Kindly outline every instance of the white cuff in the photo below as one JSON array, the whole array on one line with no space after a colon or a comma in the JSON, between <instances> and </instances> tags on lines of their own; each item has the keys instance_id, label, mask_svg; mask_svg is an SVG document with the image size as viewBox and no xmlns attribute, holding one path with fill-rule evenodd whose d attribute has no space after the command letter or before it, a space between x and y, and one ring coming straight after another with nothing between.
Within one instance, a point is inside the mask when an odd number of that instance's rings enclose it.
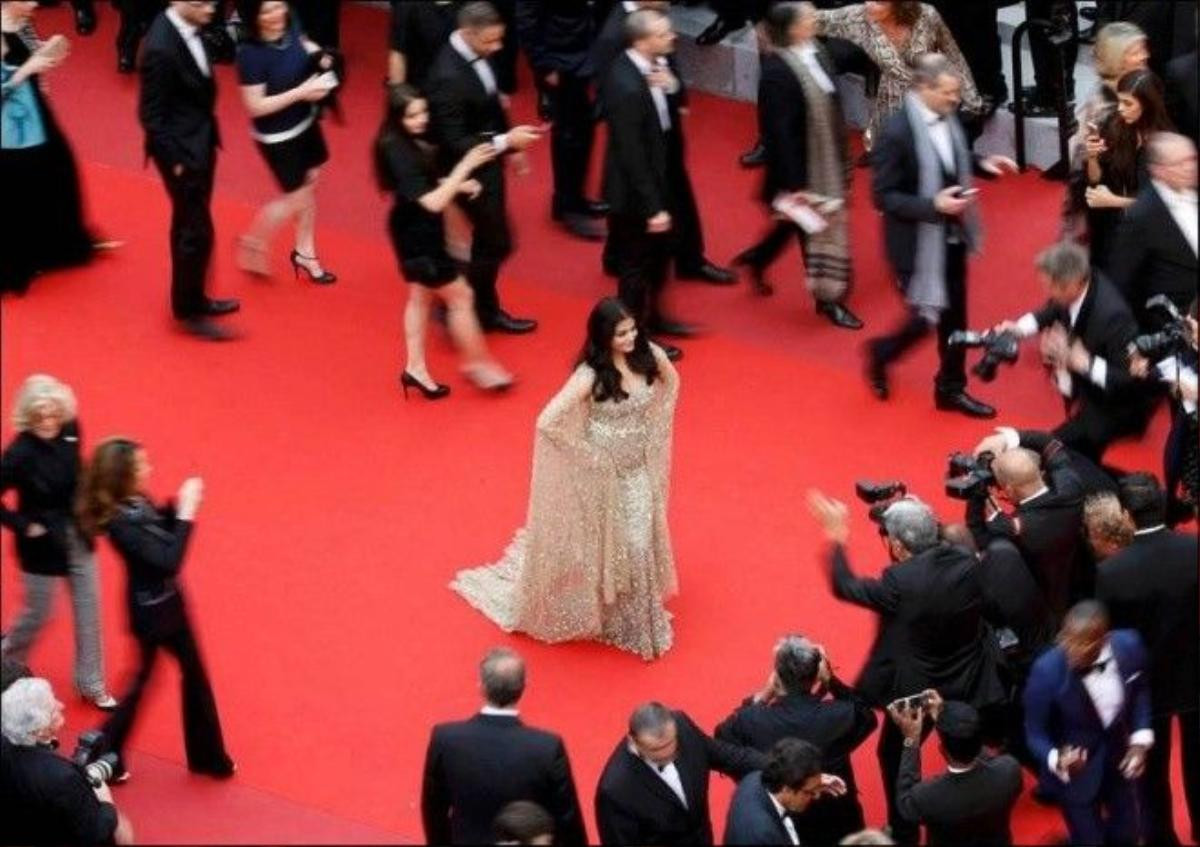
<instances>
[{"instance_id":1,"label":"white cuff","mask_svg":"<svg viewBox=\"0 0 1200 847\"><path fill-rule=\"evenodd\" d=\"M1012 427L996 427L996 433L1004 437L1006 449L1014 449L1020 446L1020 440L1018 430Z\"/></svg>"},{"instance_id":2,"label":"white cuff","mask_svg":"<svg viewBox=\"0 0 1200 847\"><path fill-rule=\"evenodd\" d=\"M1016 330L1018 335L1023 338L1027 338L1036 334L1040 330L1034 313L1025 313L1016 323Z\"/></svg>"},{"instance_id":3,"label":"white cuff","mask_svg":"<svg viewBox=\"0 0 1200 847\"><path fill-rule=\"evenodd\" d=\"M1154 730L1148 728L1134 731L1129 738L1129 746L1142 746L1148 748L1153 746L1155 741Z\"/></svg>"},{"instance_id":4,"label":"white cuff","mask_svg":"<svg viewBox=\"0 0 1200 847\"><path fill-rule=\"evenodd\" d=\"M1096 355L1092 360L1088 375L1092 382L1102 389L1106 387L1107 367L1106 360Z\"/></svg>"},{"instance_id":5,"label":"white cuff","mask_svg":"<svg viewBox=\"0 0 1200 847\"><path fill-rule=\"evenodd\" d=\"M502 154L509 149L509 144L508 133L493 136L492 142L494 149L498 154Z\"/></svg>"},{"instance_id":6,"label":"white cuff","mask_svg":"<svg viewBox=\"0 0 1200 847\"><path fill-rule=\"evenodd\" d=\"M1049 753L1047 759L1047 763L1050 771L1058 777L1062 782L1066 783L1070 782L1070 777L1069 773L1059 770L1058 765L1059 754L1057 748L1052 748Z\"/></svg>"}]
</instances>

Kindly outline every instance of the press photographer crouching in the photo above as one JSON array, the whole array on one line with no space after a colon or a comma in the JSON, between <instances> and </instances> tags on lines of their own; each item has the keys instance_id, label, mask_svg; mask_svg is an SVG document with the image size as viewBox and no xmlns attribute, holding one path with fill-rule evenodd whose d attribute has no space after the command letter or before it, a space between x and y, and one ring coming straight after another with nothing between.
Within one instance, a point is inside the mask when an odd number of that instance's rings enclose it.
<instances>
[{"instance_id":1,"label":"press photographer crouching","mask_svg":"<svg viewBox=\"0 0 1200 847\"><path fill-rule=\"evenodd\" d=\"M2 841L7 844L69 844L82 845L133 844L133 832L129 821L117 811L106 781L113 773L111 763L100 761L83 767L53 752L57 744L56 734L64 724L63 705L56 698L48 682L40 678L27 677L15 681L0 697L0 722L3 734L2 776L4 816Z\"/></svg>"}]
</instances>

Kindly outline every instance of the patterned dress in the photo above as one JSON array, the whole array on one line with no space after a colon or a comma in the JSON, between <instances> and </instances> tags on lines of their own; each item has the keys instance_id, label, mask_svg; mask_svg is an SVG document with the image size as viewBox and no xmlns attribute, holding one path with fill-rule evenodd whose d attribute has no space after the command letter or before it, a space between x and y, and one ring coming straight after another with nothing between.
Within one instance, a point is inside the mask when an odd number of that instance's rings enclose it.
<instances>
[{"instance_id":1,"label":"patterned dress","mask_svg":"<svg viewBox=\"0 0 1200 847\"><path fill-rule=\"evenodd\" d=\"M848 40L864 51L879 68L880 78L877 94L871 106L865 142L869 150L885 120L900 108L905 94L912 85L912 69L917 59L930 52L943 53L955 67L963 82L962 105L965 112L976 113L982 112L983 104L968 66L951 33L935 8L922 3L920 17L913 25L907 41L900 47L890 40L881 28L867 17L864 3L834 9L817 11L819 34Z\"/></svg>"},{"instance_id":2,"label":"patterned dress","mask_svg":"<svg viewBox=\"0 0 1200 847\"><path fill-rule=\"evenodd\" d=\"M450 587L505 630L522 632L545 642L593 639L636 653L647 660L663 655L672 645L672 629L662 600L678 591L666 515L671 438L679 377L658 350L660 378L650 385L639 379L623 400L595 401L590 395L595 373L582 364L538 418L529 510L525 527L518 531L499 563L458 572Z\"/></svg>"}]
</instances>

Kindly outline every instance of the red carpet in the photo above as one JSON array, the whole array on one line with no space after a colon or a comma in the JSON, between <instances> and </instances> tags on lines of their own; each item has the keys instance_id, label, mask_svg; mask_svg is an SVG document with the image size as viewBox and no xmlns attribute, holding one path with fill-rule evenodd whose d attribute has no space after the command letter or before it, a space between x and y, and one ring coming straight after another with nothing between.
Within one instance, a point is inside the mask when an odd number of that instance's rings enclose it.
<instances>
[{"instance_id":1,"label":"red carpet","mask_svg":"<svg viewBox=\"0 0 1200 847\"><path fill-rule=\"evenodd\" d=\"M956 516L939 492L945 453L973 445L989 428L931 410L932 349L897 369L892 403L873 402L860 381L857 336L835 331L811 315L792 255L778 265L779 297L757 301L746 290L678 284L673 294L679 314L706 322L712 334L686 344L671 509L682 591L673 604L677 647L655 664L590 643L552 647L504 636L445 587L454 570L496 558L525 514L533 418L568 373L589 305L612 288L599 273L598 248L560 235L548 222L548 148L533 153L534 174L511 192L520 245L505 274L505 298L513 312L542 319L535 336L494 339L495 351L522 379L508 397L483 397L458 379L449 345L435 333L430 367L455 388L445 403L404 402L397 389L402 289L384 233L385 202L370 185L367 151L376 124L383 57L383 13L351 6L343 19L351 68L346 127L327 127L333 158L321 190L320 255L343 279L329 290L295 282L284 271L284 240L277 246L277 279L263 284L240 275L231 264L232 240L272 187L250 142L232 74L221 69L224 152L218 171L216 291L243 299L242 343L205 346L173 333L167 318L167 201L155 174L143 170L133 82L112 70L113 15L104 7L101 27L52 78L51 97L80 157L94 222L126 246L84 270L41 278L26 298L4 300L2 388L5 417L18 382L33 370L53 373L77 388L88 443L117 432L143 439L154 459L156 493L169 496L185 475L203 474L207 493L185 576L239 776L225 785L185 776L174 668L164 662L133 741L135 779L117 794L144 842L412 841L420 837L419 788L423 748L432 722L467 715L477 707L475 664L488 645L513 643L530 662L526 718L565 734L589 821L595 781L632 705L653 696L688 711L709 728L766 677L771 646L782 632L801 631L824 642L843 676L853 678L870 641L872 617L832 600L817 558L822 546L802 499L812 485L849 499L858 476L897 477ZM1061 188L1032 174L983 187L990 243L971 271L975 323L1014 314L1040 299L1030 260L1052 236ZM737 170L734 159L753 134L750 108L698 95L688 121L692 163L713 259L725 260L756 236L763 221L752 197L757 177ZM876 331L900 313L878 247L878 224L861 170L856 174L855 229L859 282L852 304ZM1062 409L1032 356L978 392L998 403L1007 422L1037 426L1057 421ZM102 545L106 649L111 684L119 695L135 659L125 628L120 567ZM70 624L63 600L32 661L64 697L70 690ZM1024 799L1015 826L1020 842L1044 842L1061 829L1058 816ZM884 822L873 740L855 758L870 822ZM859 569L875 571L885 559L862 509L856 506L853 554ZM1162 422L1144 445L1123 445L1112 458L1124 466L1157 468ZM2 575L4 621L10 622L19 605L19 576L6 539ZM721 828L730 784L718 779L713 814ZM73 703L67 726L84 729L97 717ZM44 34L68 25L61 10L41 18ZM526 85L516 111L532 110Z\"/></svg>"}]
</instances>

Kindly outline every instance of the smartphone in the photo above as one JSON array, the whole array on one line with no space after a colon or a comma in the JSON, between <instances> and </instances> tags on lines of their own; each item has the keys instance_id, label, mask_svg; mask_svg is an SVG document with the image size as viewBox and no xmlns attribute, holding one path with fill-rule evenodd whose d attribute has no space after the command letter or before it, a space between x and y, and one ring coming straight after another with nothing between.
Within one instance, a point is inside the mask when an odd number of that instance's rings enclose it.
<instances>
[{"instance_id":1,"label":"smartphone","mask_svg":"<svg viewBox=\"0 0 1200 847\"><path fill-rule=\"evenodd\" d=\"M913 709L924 710L928 704L928 697L925 693L920 693L896 699L893 704L903 711L908 711Z\"/></svg>"},{"instance_id":2,"label":"smartphone","mask_svg":"<svg viewBox=\"0 0 1200 847\"><path fill-rule=\"evenodd\" d=\"M980 193L980 189L976 188L967 188L959 191L957 196L961 198L970 198Z\"/></svg>"}]
</instances>

